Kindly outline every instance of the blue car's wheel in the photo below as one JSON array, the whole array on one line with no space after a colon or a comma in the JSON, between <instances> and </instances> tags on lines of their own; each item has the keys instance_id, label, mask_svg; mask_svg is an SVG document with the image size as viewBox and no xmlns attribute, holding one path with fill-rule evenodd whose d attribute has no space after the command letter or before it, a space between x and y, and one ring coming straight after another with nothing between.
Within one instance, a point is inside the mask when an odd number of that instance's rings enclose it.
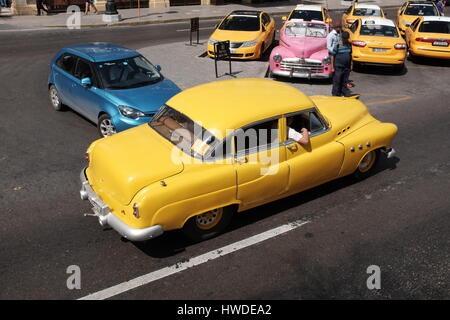
<instances>
[{"instance_id":1,"label":"blue car's wheel","mask_svg":"<svg viewBox=\"0 0 450 320\"><path fill-rule=\"evenodd\" d=\"M110 136L116 133L117 132L115 127L109 115L108 114L104 114L99 117L98 124L98 130L101 137L105 137Z\"/></svg>"},{"instance_id":2,"label":"blue car's wheel","mask_svg":"<svg viewBox=\"0 0 450 320\"><path fill-rule=\"evenodd\" d=\"M56 111L60 111L63 109L63 105L59 97L58 92L55 86L53 85L51 85L49 89L49 95L51 103L53 107Z\"/></svg>"}]
</instances>

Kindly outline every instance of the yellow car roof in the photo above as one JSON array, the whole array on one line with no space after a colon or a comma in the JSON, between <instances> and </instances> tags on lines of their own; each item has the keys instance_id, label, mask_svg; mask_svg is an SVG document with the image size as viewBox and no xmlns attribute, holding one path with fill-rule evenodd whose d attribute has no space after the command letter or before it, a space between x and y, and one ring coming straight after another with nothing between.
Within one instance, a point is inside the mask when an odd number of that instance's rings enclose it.
<instances>
[{"instance_id":1,"label":"yellow car roof","mask_svg":"<svg viewBox=\"0 0 450 320\"><path fill-rule=\"evenodd\" d=\"M166 104L186 115L209 130L216 129L224 136L227 129L237 129L245 125L264 119L313 107L315 105L310 98L290 85L266 79L236 79L213 82L201 85L185 90L171 98Z\"/></svg>"}]
</instances>

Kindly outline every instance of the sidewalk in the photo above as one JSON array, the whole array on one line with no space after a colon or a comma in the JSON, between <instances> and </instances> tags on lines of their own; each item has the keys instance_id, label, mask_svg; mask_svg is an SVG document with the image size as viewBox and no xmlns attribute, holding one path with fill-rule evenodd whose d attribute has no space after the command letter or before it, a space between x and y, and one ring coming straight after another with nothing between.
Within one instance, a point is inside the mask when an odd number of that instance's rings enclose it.
<instances>
[{"instance_id":1,"label":"sidewalk","mask_svg":"<svg viewBox=\"0 0 450 320\"><path fill-rule=\"evenodd\" d=\"M193 17L200 17L200 19L217 19L222 17L233 10L262 10L274 15L284 15L291 11L294 6L298 3L310 4L326 6L331 10L341 10L350 6L351 1L337 0L321 0L303 1L300 0L296 1L288 1L246 5L233 4L217 6L212 5L202 6L177 6L165 8L140 8L140 18L137 9L124 9L118 10L123 20L109 26L123 26L188 21ZM66 21L69 15L65 13L52 14L47 16L5 16L3 12L0 15L0 26L8 27L12 29L60 28L66 28ZM81 12L81 28L86 27L103 27L108 25L102 21L102 14L96 15L85 15ZM399 7L406 0L361 0L360 3L376 4L383 7Z\"/></svg>"}]
</instances>

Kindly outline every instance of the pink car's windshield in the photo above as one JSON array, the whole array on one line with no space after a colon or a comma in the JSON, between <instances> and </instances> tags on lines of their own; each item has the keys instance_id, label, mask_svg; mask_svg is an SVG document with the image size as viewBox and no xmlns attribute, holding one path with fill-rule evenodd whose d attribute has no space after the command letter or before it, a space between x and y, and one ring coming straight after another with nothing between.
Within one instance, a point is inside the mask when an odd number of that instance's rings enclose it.
<instances>
[{"instance_id":1,"label":"pink car's windshield","mask_svg":"<svg viewBox=\"0 0 450 320\"><path fill-rule=\"evenodd\" d=\"M285 36L300 37L312 37L325 38L327 35L326 29L326 25L322 24L315 23L301 22L290 22L286 24L285 31Z\"/></svg>"}]
</instances>

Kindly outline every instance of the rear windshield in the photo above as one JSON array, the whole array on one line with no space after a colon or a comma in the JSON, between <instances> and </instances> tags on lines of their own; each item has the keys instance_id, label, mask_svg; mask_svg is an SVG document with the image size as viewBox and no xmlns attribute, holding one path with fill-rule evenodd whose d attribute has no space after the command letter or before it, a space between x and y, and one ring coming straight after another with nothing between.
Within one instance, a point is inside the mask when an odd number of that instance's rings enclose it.
<instances>
[{"instance_id":1,"label":"rear windshield","mask_svg":"<svg viewBox=\"0 0 450 320\"><path fill-rule=\"evenodd\" d=\"M326 26L322 24L314 23L290 22L286 24L285 31L285 35L295 37L312 37L325 38L327 34L326 31Z\"/></svg>"},{"instance_id":2,"label":"rear windshield","mask_svg":"<svg viewBox=\"0 0 450 320\"><path fill-rule=\"evenodd\" d=\"M360 35L367 36L375 36L394 37L398 37L398 34L396 28L392 26L378 25L363 25L361 28Z\"/></svg>"},{"instance_id":3,"label":"rear windshield","mask_svg":"<svg viewBox=\"0 0 450 320\"><path fill-rule=\"evenodd\" d=\"M299 10L294 10L289 20L294 19L301 19L305 21L309 21L314 20L323 21L323 16L321 11L317 11Z\"/></svg>"},{"instance_id":4,"label":"rear windshield","mask_svg":"<svg viewBox=\"0 0 450 320\"><path fill-rule=\"evenodd\" d=\"M444 21L424 21L420 27L418 32L431 33L439 33L450 34L450 22Z\"/></svg>"},{"instance_id":5,"label":"rear windshield","mask_svg":"<svg viewBox=\"0 0 450 320\"><path fill-rule=\"evenodd\" d=\"M404 13L405 15L422 16L435 16L439 15L435 7L431 5L412 5L408 7L407 7Z\"/></svg>"},{"instance_id":6,"label":"rear windshield","mask_svg":"<svg viewBox=\"0 0 450 320\"><path fill-rule=\"evenodd\" d=\"M219 27L220 30L224 30L245 31L260 31L260 20L258 16L236 15L230 15L223 21Z\"/></svg>"},{"instance_id":7,"label":"rear windshield","mask_svg":"<svg viewBox=\"0 0 450 320\"><path fill-rule=\"evenodd\" d=\"M382 12L378 9L366 8L355 8L353 14L355 16L382 16L381 13Z\"/></svg>"}]
</instances>

